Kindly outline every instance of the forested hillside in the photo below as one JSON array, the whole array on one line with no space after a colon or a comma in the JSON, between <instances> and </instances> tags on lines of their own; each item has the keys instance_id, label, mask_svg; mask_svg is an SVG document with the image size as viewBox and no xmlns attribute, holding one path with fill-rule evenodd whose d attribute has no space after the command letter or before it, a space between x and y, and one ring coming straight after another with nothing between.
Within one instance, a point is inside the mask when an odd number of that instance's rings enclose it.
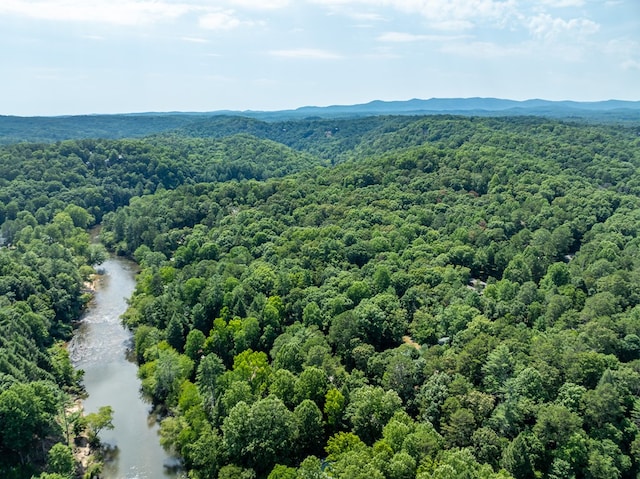
<instances>
[{"instance_id":1,"label":"forested hillside","mask_svg":"<svg viewBox=\"0 0 640 479\"><path fill-rule=\"evenodd\" d=\"M33 262L54 248L70 248L79 268L99 253L85 247L81 229L102 221L102 240L108 248L136 259L142 268L125 322L134 332L143 390L167 412L161 427L163 445L179 452L192 478L590 478L635 478L640 472L640 267L638 228L640 216L640 130L636 127L584 125L529 118L507 119L440 116L318 120L270 124L242 118L214 118L165 134L137 140L78 140L47 145L19 144L0 149L2 234L9 244L0 253L24 265L24 275L52 276ZM53 308L34 346L51 355L51 335L64 335L69 316L77 313L81 275L68 283L69 303L45 302ZM30 290L21 293L16 264L2 270L7 307L37 314ZM43 359L40 372L3 382L0 402L15 385L72 384ZM5 432L0 445L14 465L26 462ZM29 446L46 434L40 431L27 434ZM0 420L15 420L14 416L0 405ZM26 325L39 323L24 313Z\"/></svg>"},{"instance_id":2,"label":"forested hillside","mask_svg":"<svg viewBox=\"0 0 640 479\"><path fill-rule=\"evenodd\" d=\"M53 142L74 139L100 138L107 139L113 139L141 137L172 130L198 119L199 115L183 114L152 114L124 115L92 115L48 117L21 117L0 115L0 144L6 144L26 142Z\"/></svg>"},{"instance_id":3,"label":"forested hillside","mask_svg":"<svg viewBox=\"0 0 640 479\"><path fill-rule=\"evenodd\" d=\"M530 120L424 118L364 136L351 148L338 153L348 160L334 168L319 167L280 179L185 186L143 197L104 219L106 245L134 257L144 266L126 321L136 332L136 348L144 390L171 413L162 426L163 442L181 452L193 477L322 477L422 477L636 477L639 458L640 319L637 250L639 145L637 131Z\"/></svg>"},{"instance_id":4,"label":"forested hillside","mask_svg":"<svg viewBox=\"0 0 640 479\"><path fill-rule=\"evenodd\" d=\"M274 176L280 176L319 164L323 162L303 153L293 151L283 145L241 134L221 139L201 139L177 137L118 140L72 140L49 145L37 144L21 144L6 146L0 149L0 221L4 238L11 242L12 235L25 225L19 212L28 212L41 224L51 220L55 214L69 204L77 205L87 210L93 217L95 222L100 222L104 214L128 203L132 197L152 193L159 189L171 189L185 183L204 182L220 182L253 178L260 180Z\"/></svg>"},{"instance_id":5,"label":"forested hillside","mask_svg":"<svg viewBox=\"0 0 640 479\"><path fill-rule=\"evenodd\" d=\"M45 468L44 478L57 479L75 471L69 445L73 431L80 432L90 424L68 409L71 400L80 390L81 373L73 370L64 343L72 334L72 322L78 319L83 306L90 297L85 285L93 271L92 267L104 258L103 248L90 244L87 229L100 222L104 214L128 203L132 197L195 182L218 182L251 178L262 179L301 170L323 162L303 153L296 152L280 144L241 134L218 140L167 138L151 138L144 140L74 140L49 145L21 143L0 148L0 476L4 478L28 478Z\"/></svg>"},{"instance_id":6,"label":"forested hillside","mask_svg":"<svg viewBox=\"0 0 640 479\"><path fill-rule=\"evenodd\" d=\"M292 110L270 111L220 111L191 113L179 112L165 113L103 114L70 116L34 117L0 116L0 145L23 142L52 142L73 139L99 138L112 139L143 137L184 128L188 130L199 127L201 123L222 120L220 125L223 131L228 129L227 121L233 123L243 116L242 122L252 119L258 122L287 123L295 129L298 122L303 125L320 118L334 120L340 118L350 120L368 117L374 118L386 115L445 115L521 117L530 116L594 123L637 125L639 120L640 102L614 100L591 102L533 100L517 101L493 98L432 98L428 100L415 99L404 101L375 101L358 105L308 106Z\"/></svg>"},{"instance_id":7,"label":"forested hillside","mask_svg":"<svg viewBox=\"0 0 640 479\"><path fill-rule=\"evenodd\" d=\"M31 477L50 459L51 471L66 472L73 468L73 460L68 442L73 424L78 424L79 416L68 411L72 395L79 391L78 381L82 376L81 372L74 371L63 343L71 334L71 324L78 316L83 305L88 299L82 288L93 270L88 264L99 262L102 255L100 248L89 244L89 237L85 230L89 216L84 210L72 205L56 214L52 221L40 224L27 212L17 213L24 227L13 234L11 247L0 247L0 476L7 478Z\"/></svg>"}]
</instances>

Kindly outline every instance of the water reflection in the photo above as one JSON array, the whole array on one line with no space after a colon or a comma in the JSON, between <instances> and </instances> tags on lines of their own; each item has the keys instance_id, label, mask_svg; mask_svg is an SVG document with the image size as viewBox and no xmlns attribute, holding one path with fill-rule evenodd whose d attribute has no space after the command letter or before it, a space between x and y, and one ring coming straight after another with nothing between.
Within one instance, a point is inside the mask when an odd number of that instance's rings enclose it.
<instances>
[{"instance_id":1,"label":"water reflection","mask_svg":"<svg viewBox=\"0 0 640 479\"><path fill-rule=\"evenodd\" d=\"M102 274L96 283L96 293L75 334L69 348L74 367L85 370L83 381L89 396L84 403L86 413L96 412L100 406L109 405L114 409L113 430L100 432L101 441L107 446L108 455L102 475L103 479L173 479L181 477L179 460L168 456L159 444L158 426L151 412L150 404L141 397L136 365L127 358L132 344L131 333L121 326L120 317L127 307L127 301L135 287L135 264L120 258L111 258L101 266Z\"/></svg>"}]
</instances>

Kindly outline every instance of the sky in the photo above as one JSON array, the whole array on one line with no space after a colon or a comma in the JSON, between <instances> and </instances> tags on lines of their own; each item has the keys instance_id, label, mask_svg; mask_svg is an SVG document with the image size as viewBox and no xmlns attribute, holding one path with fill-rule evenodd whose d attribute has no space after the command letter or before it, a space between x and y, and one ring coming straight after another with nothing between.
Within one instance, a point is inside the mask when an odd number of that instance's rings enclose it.
<instances>
[{"instance_id":1,"label":"sky","mask_svg":"<svg viewBox=\"0 0 640 479\"><path fill-rule=\"evenodd\" d=\"M42 116L82 114L181 111L250 110L272 111L308 106L347 105L373 101L465 97L593 101L611 99L640 100L640 0L143 0L0 0L0 115Z\"/></svg>"}]
</instances>

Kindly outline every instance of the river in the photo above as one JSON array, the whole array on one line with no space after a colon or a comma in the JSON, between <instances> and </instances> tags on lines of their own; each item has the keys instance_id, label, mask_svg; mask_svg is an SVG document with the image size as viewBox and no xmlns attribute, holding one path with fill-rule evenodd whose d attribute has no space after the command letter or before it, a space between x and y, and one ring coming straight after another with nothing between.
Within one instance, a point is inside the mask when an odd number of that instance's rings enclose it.
<instances>
[{"instance_id":1,"label":"river","mask_svg":"<svg viewBox=\"0 0 640 479\"><path fill-rule=\"evenodd\" d=\"M84 402L85 413L97 412L100 406L110 405L114 410L113 422L114 430L100 432L101 441L113 452L106 461L102 476L106 479L175 479L181 477L179 461L167 454L159 444L158 427L150 405L140 394L140 382L137 376L137 365L128 358L132 343L132 334L121 325L120 317L127 308L127 301L135 287L136 264L121 258L112 257L99 266L101 273L96 283L96 291L70 344L69 349L74 366L85 371L83 383L89 396Z\"/></svg>"}]
</instances>

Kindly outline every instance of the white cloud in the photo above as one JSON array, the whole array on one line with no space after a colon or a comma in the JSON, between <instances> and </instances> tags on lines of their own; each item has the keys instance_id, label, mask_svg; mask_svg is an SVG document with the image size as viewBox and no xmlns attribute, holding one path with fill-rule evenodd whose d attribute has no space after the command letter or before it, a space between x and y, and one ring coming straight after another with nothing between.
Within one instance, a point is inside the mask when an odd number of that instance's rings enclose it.
<instances>
[{"instance_id":1,"label":"white cloud","mask_svg":"<svg viewBox=\"0 0 640 479\"><path fill-rule=\"evenodd\" d=\"M633 70L640 69L640 62L638 59L638 52L640 52L640 42L626 38L620 38L616 39L613 39L606 43L602 48L603 53L609 57L615 59L624 70Z\"/></svg>"},{"instance_id":2,"label":"white cloud","mask_svg":"<svg viewBox=\"0 0 640 479\"><path fill-rule=\"evenodd\" d=\"M159 21L175 19L195 10L203 8L193 4L156 0L47 0L1 0L0 5L0 15L17 15L41 20L103 23L127 26L134 26L154 23Z\"/></svg>"},{"instance_id":3,"label":"white cloud","mask_svg":"<svg viewBox=\"0 0 640 479\"><path fill-rule=\"evenodd\" d=\"M640 70L640 61L630 59L625 61L624 61L621 65L624 70Z\"/></svg>"},{"instance_id":4,"label":"white cloud","mask_svg":"<svg viewBox=\"0 0 640 479\"><path fill-rule=\"evenodd\" d=\"M221 11L204 14L199 20L199 27L210 30L230 30L239 27L242 23L234 14L232 11Z\"/></svg>"},{"instance_id":5,"label":"white cloud","mask_svg":"<svg viewBox=\"0 0 640 479\"><path fill-rule=\"evenodd\" d=\"M286 7L290 0L227 0L220 2L209 2L201 0L0 0L0 16L5 15L21 16L40 20L95 23L129 26L147 25L165 21L173 21L189 14L200 14L200 26L209 29L231 29L243 25L254 24L251 22L242 22L234 16L232 10L223 10L223 5L229 5L249 9L265 10Z\"/></svg>"},{"instance_id":6,"label":"white cloud","mask_svg":"<svg viewBox=\"0 0 640 479\"><path fill-rule=\"evenodd\" d=\"M547 6L560 8L569 7L580 7L585 4L585 0L539 0L541 4L547 5Z\"/></svg>"},{"instance_id":7,"label":"white cloud","mask_svg":"<svg viewBox=\"0 0 640 479\"><path fill-rule=\"evenodd\" d=\"M640 51L640 43L636 41L625 38L617 38L609 41L604 45L603 50L608 55L633 56L634 53Z\"/></svg>"},{"instance_id":8,"label":"white cloud","mask_svg":"<svg viewBox=\"0 0 640 479\"><path fill-rule=\"evenodd\" d=\"M453 30L468 29L479 23L488 22L503 24L516 13L517 1L512 0L385 0L308 0L312 3L333 7L352 5L362 5L370 7L387 7L404 13L421 15L429 21L431 27L443 30Z\"/></svg>"},{"instance_id":9,"label":"white cloud","mask_svg":"<svg viewBox=\"0 0 640 479\"><path fill-rule=\"evenodd\" d=\"M402 58L402 56L395 52L389 47L383 47L379 48L375 48L373 53L367 54L363 56L363 58L380 60L397 59Z\"/></svg>"},{"instance_id":10,"label":"white cloud","mask_svg":"<svg viewBox=\"0 0 640 479\"><path fill-rule=\"evenodd\" d=\"M361 21L376 22L384 21L385 20L384 16L378 13L368 12L357 12L353 11L346 14L355 20Z\"/></svg>"},{"instance_id":11,"label":"white cloud","mask_svg":"<svg viewBox=\"0 0 640 479\"><path fill-rule=\"evenodd\" d=\"M427 35L414 34L403 32L386 32L378 37L378 41L396 43L405 43L421 41L427 40Z\"/></svg>"},{"instance_id":12,"label":"white cloud","mask_svg":"<svg viewBox=\"0 0 640 479\"><path fill-rule=\"evenodd\" d=\"M180 40L191 43L202 43L202 44L210 42L207 39L199 37L181 37Z\"/></svg>"},{"instance_id":13,"label":"white cloud","mask_svg":"<svg viewBox=\"0 0 640 479\"><path fill-rule=\"evenodd\" d=\"M306 48L299 48L297 49L274 50L269 52L270 55L278 57L288 58L311 59L330 60L343 58L342 56L333 52L327 50Z\"/></svg>"},{"instance_id":14,"label":"white cloud","mask_svg":"<svg viewBox=\"0 0 640 479\"><path fill-rule=\"evenodd\" d=\"M86 35L81 35L82 38L90 40L99 41L104 41L105 39L105 37L100 35L84 34Z\"/></svg>"},{"instance_id":15,"label":"white cloud","mask_svg":"<svg viewBox=\"0 0 640 479\"><path fill-rule=\"evenodd\" d=\"M467 37L463 35L437 35L415 34L404 32L387 32L380 35L377 40L382 42L397 43L407 43L425 41L451 41L460 40Z\"/></svg>"},{"instance_id":16,"label":"white cloud","mask_svg":"<svg viewBox=\"0 0 640 479\"><path fill-rule=\"evenodd\" d=\"M511 46L506 46L491 42L478 42L460 42L446 43L442 45L441 50L443 52L463 57L492 59L493 58L500 58L512 56L520 57L528 53L526 47L521 45Z\"/></svg>"},{"instance_id":17,"label":"white cloud","mask_svg":"<svg viewBox=\"0 0 640 479\"><path fill-rule=\"evenodd\" d=\"M387 20L384 15L378 12L374 12L369 10L365 11L360 10L344 5L334 5L324 4L328 9L330 15L340 15L345 16L357 21L364 22L379 22ZM309 3L320 3L313 0Z\"/></svg>"},{"instance_id":18,"label":"white cloud","mask_svg":"<svg viewBox=\"0 0 640 479\"><path fill-rule=\"evenodd\" d=\"M591 20L583 18L575 18L568 20L561 19L545 13L536 16L530 19L528 25L529 30L534 37L552 40L565 34L570 34L573 36L582 36L596 33L600 28L599 24Z\"/></svg>"},{"instance_id":19,"label":"white cloud","mask_svg":"<svg viewBox=\"0 0 640 479\"><path fill-rule=\"evenodd\" d=\"M290 0L230 0L230 4L240 7L250 9L262 10L266 10L277 9L286 7L290 4Z\"/></svg>"}]
</instances>

